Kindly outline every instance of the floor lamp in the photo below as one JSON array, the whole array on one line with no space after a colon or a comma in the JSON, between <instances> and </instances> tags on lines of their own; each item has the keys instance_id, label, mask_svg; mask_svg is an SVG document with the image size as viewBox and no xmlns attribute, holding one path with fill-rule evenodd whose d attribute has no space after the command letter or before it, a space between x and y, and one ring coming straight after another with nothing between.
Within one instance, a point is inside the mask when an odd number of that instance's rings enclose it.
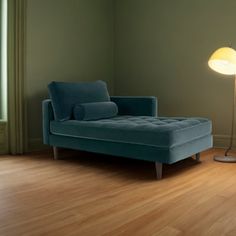
<instances>
[{"instance_id":1,"label":"floor lamp","mask_svg":"<svg viewBox=\"0 0 236 236\"><path fill-rule=\"evenodd\" d=\"M233 48L229 47L222 47L224 48L220 48L213 53L210 58L208 62L209 67L213 70L219 73L226 75L234 75L234 97L233 108L232 123L230 141L229 147L226 150L224 156L214 156L214 160L216 161L225 162L236 162L236 157L228 155L228 152L232 149L234 132L235 117L236 101L236 52Z\"/></svg>"}]
</instances>

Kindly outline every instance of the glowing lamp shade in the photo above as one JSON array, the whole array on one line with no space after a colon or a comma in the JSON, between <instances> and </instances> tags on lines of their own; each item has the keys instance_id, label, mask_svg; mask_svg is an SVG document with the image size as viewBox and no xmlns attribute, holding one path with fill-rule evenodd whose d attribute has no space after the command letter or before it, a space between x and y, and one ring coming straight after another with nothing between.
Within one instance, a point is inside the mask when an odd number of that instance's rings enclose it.
<instances>
[{"instance_id":1,"label":"glowing lamp shade","mask_svg":"<svg viewBox=\"0 0 236 236\"><path fill-rule=\"evenodd\" d=\"M208 62L209 67L213 70L219 73L227 75L235 75L236 73L236 52L233 48L227 47L223 47L218 49L211 55L211 56Z\"/></svg>"}]
</instances>

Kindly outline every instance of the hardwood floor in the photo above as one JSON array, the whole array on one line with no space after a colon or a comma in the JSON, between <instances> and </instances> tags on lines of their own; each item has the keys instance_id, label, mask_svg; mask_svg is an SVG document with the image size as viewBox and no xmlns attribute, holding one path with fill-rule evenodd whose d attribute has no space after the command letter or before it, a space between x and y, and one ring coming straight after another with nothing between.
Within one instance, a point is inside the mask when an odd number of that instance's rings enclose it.
<instances>
[{"instance_id":1,"label":"hardwood floor","mask_svg":"<svg viewBox=\"0 0 236 236\"><path fill-rule=\"evenodd\" d=\"M78 236L119 235L138 236L161 235L165 236L194 235L219 235L236 236L236 164L213 162L213 154L222 152L222 150L212 150L202 154L202 162L198 163L191 158L170 166L164 165L163 178L160 182L155 180L155 167L154 163L126 159L79 152L63 152L64 160L53 161L52 153L38 153L21 156L0 156L0 236L36 235L65 236L74 235Z\"/></svg>"}]
</instances>

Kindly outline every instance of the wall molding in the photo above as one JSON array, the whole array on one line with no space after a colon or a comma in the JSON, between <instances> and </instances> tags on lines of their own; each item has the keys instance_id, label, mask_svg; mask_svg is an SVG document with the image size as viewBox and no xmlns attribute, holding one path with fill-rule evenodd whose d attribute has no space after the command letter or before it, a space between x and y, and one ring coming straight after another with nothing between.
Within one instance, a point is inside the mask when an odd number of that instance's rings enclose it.
<instances>
[{"instance_id":1,"label":"wall molding","mask_svg":"<svg viewBox=\"0 0 236 236\"><path fill-rule=\"evenodd\" d=\"M47 145L43 144L43 142L42 138L30 138L28 144L28 150L26 151L30 152L44 150L51 148ZM230 136L228 135L222 135L217 134L213 135L213 147L218 148L224 148L228 147L230 140ZM236 148L236 135L234 138L234 143ZM0 146L1 144L1 135L0 137ZM1 126L0 127L1 130ZM0 124L1 125L1 122Z\"/></svg>"},{"instance_id":2,"label":"wall molding","mask_svg":"<svg viewBox=\"0 0 236 236\"><path fill-rule=\"evenodd\" d=\"M7 154L8 152L8 143L7 128L7 122L5 121L0 121L0 154Z\"/></svg>"},{"instance_id":3,"label":"wall molding","mask_svg":"<svg viewBox=\"0 0 236 236\"><path fill-rule=\"evenodd\" d=\"M230 135L224 135L216 134L214 135L213 136L213 146L216 148L225 148L229 146L230 142ZM236 136L234 136L233 141L233 147L236 147Z\"/></svg>"},{"instance_id":4,"label":"wall molding","mask_svg":"<svg viewBox=\"0 0 236 236\"><path fill-rule=\"evenodd\" d=\"M43 144L43 142L42 138L32 138L28 140L28 145L27 152L31 152L45 150L51 148L47 145Z\"/></svg>"}]
</instances>

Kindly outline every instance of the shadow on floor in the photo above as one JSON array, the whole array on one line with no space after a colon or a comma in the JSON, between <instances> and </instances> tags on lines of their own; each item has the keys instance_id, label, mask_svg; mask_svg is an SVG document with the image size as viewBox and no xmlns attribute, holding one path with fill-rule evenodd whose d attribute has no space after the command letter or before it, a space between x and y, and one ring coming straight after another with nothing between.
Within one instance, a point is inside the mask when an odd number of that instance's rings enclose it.
<instances>
[{"instance_id":1,"label":"shadow on floor","mask_svg":"<svg viewBox=\"0 0 236 236\"><path fill-rule=\"evenodd\" d=\"M117 176L117 178L133 179L145 181L156 180L155 166L153 162L139 160L112 156L73 150L64 149L60 149L59 152L60 162L64 162L66 164L71 164L83 166L90 169L103 174L112 174L113 176ZM194 158L189 158L170 165L163 165L163 179L168 179L180 174L186 171L190 168L192 169L196 167L202 163L196 162ZM53 158L52 152L48 152L42 157L54 161Z\"/></svg>"}]
</instances>

